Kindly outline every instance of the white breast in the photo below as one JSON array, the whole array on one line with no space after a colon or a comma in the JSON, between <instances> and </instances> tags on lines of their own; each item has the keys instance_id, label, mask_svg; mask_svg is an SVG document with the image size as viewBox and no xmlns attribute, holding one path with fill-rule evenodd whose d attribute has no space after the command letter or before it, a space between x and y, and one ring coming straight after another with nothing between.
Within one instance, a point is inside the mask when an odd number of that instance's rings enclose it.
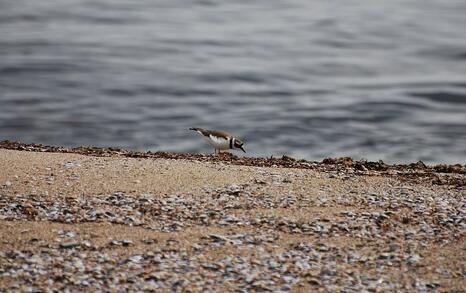
<instances>
[{"instance_id":1,"label":"white breast","mask_svg":"<svg viewBox=\"0 0 466 293\"><path fill-rule=\"evenodd\" d=\"M226 150L230 148L229 145L229 140L221 137L218 137L211 135L209 137L205 137L206 141L216 149L221 150Z\"/></svg>"}]
</instances>

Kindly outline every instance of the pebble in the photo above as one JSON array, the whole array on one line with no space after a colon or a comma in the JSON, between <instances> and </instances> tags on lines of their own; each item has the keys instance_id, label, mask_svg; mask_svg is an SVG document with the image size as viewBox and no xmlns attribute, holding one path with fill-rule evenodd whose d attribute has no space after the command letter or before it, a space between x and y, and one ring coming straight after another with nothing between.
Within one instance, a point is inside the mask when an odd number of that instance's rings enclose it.
<instances>
[{"instance_id":1,"label":"pebble","mask_svg":"<svg viewBox=\"0 0 466 293\"><path fill-rule=\"evenodd\" d=\"M68 249L71 248L77 247L81 245L82 244L78 241L71 241L67 242L62 242L59 244L60 248Z\"/></svg>"},{"instance_id":2,"label":"pebble","mask_svg":"<svg viewBox=\"0 0 466 293\"><path fill-rule=\"evenodd\" d=\"M64 165L65 168L68 169L79 167L82 166L78 163L72 162L65 162Z\"/></svg>"}]
</instances>

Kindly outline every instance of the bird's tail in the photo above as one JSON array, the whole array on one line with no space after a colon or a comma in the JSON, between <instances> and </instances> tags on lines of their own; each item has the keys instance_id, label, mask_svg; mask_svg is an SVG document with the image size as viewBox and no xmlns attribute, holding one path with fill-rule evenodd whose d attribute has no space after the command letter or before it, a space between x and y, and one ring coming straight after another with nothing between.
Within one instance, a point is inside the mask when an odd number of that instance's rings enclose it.
<instances>
[{"instance_id":1,"label":"bird's tail","mask_svg":"<svg viewBox=\"0 0 466 293\"><path fill-rule=\"evenodd\" d=\"M194 127L188 129L191 130L192 130L197 132L201 134L203 134L204 130L205 129Z\"/></svg>"}]
</instances>

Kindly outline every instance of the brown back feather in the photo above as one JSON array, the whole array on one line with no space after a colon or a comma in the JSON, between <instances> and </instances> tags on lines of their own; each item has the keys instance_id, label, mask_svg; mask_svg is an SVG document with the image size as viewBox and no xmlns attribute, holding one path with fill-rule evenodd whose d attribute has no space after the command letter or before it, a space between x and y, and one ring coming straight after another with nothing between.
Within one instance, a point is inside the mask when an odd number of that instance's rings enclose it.
<instances>
[{"instance_id":1,"label":"brown back feather","mask_svg":"<svg viewBox=\"0 0 466 293\"><path fill-rule=\"evenodd\" d=\"M227 132L219 130L205 130L203 134L206 136L208 136L212 135L217 137L224 138L226 140L228 140L228 138L232 137L231 134L230 134Z\"/></svg>"},{"instance_id":2,"label":"brown back feather","mask_svg":"<svg viewBox=\"0 0 466 293\"><path fill-rule=\"evenodd\" d=\"M229 140L227 139L233 136L227 132L219 130L210 130L199 128L190 128L190 130L198 131L203 135L207 137L208 137L211 135L218 137L223 138L226 140Z\"/></svg>"}]
</instances>

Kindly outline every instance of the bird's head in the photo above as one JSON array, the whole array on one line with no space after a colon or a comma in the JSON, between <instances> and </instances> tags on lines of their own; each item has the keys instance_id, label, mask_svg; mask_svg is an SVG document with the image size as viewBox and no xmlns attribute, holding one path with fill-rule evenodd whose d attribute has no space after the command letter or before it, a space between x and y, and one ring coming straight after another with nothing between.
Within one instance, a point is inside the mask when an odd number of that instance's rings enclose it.
<instances>
[{"instance_id":1,"label":"bird's head","mask_svg":"<svg viewBox=\"0 0 466 293\"><path fill-rule=\"evenodd\" d=\"M239 149L241 149L245 154L246 152L243 147L244 143L244 142L238 139L234 139L234 148Z\"/></svg>"}]
</instances>

